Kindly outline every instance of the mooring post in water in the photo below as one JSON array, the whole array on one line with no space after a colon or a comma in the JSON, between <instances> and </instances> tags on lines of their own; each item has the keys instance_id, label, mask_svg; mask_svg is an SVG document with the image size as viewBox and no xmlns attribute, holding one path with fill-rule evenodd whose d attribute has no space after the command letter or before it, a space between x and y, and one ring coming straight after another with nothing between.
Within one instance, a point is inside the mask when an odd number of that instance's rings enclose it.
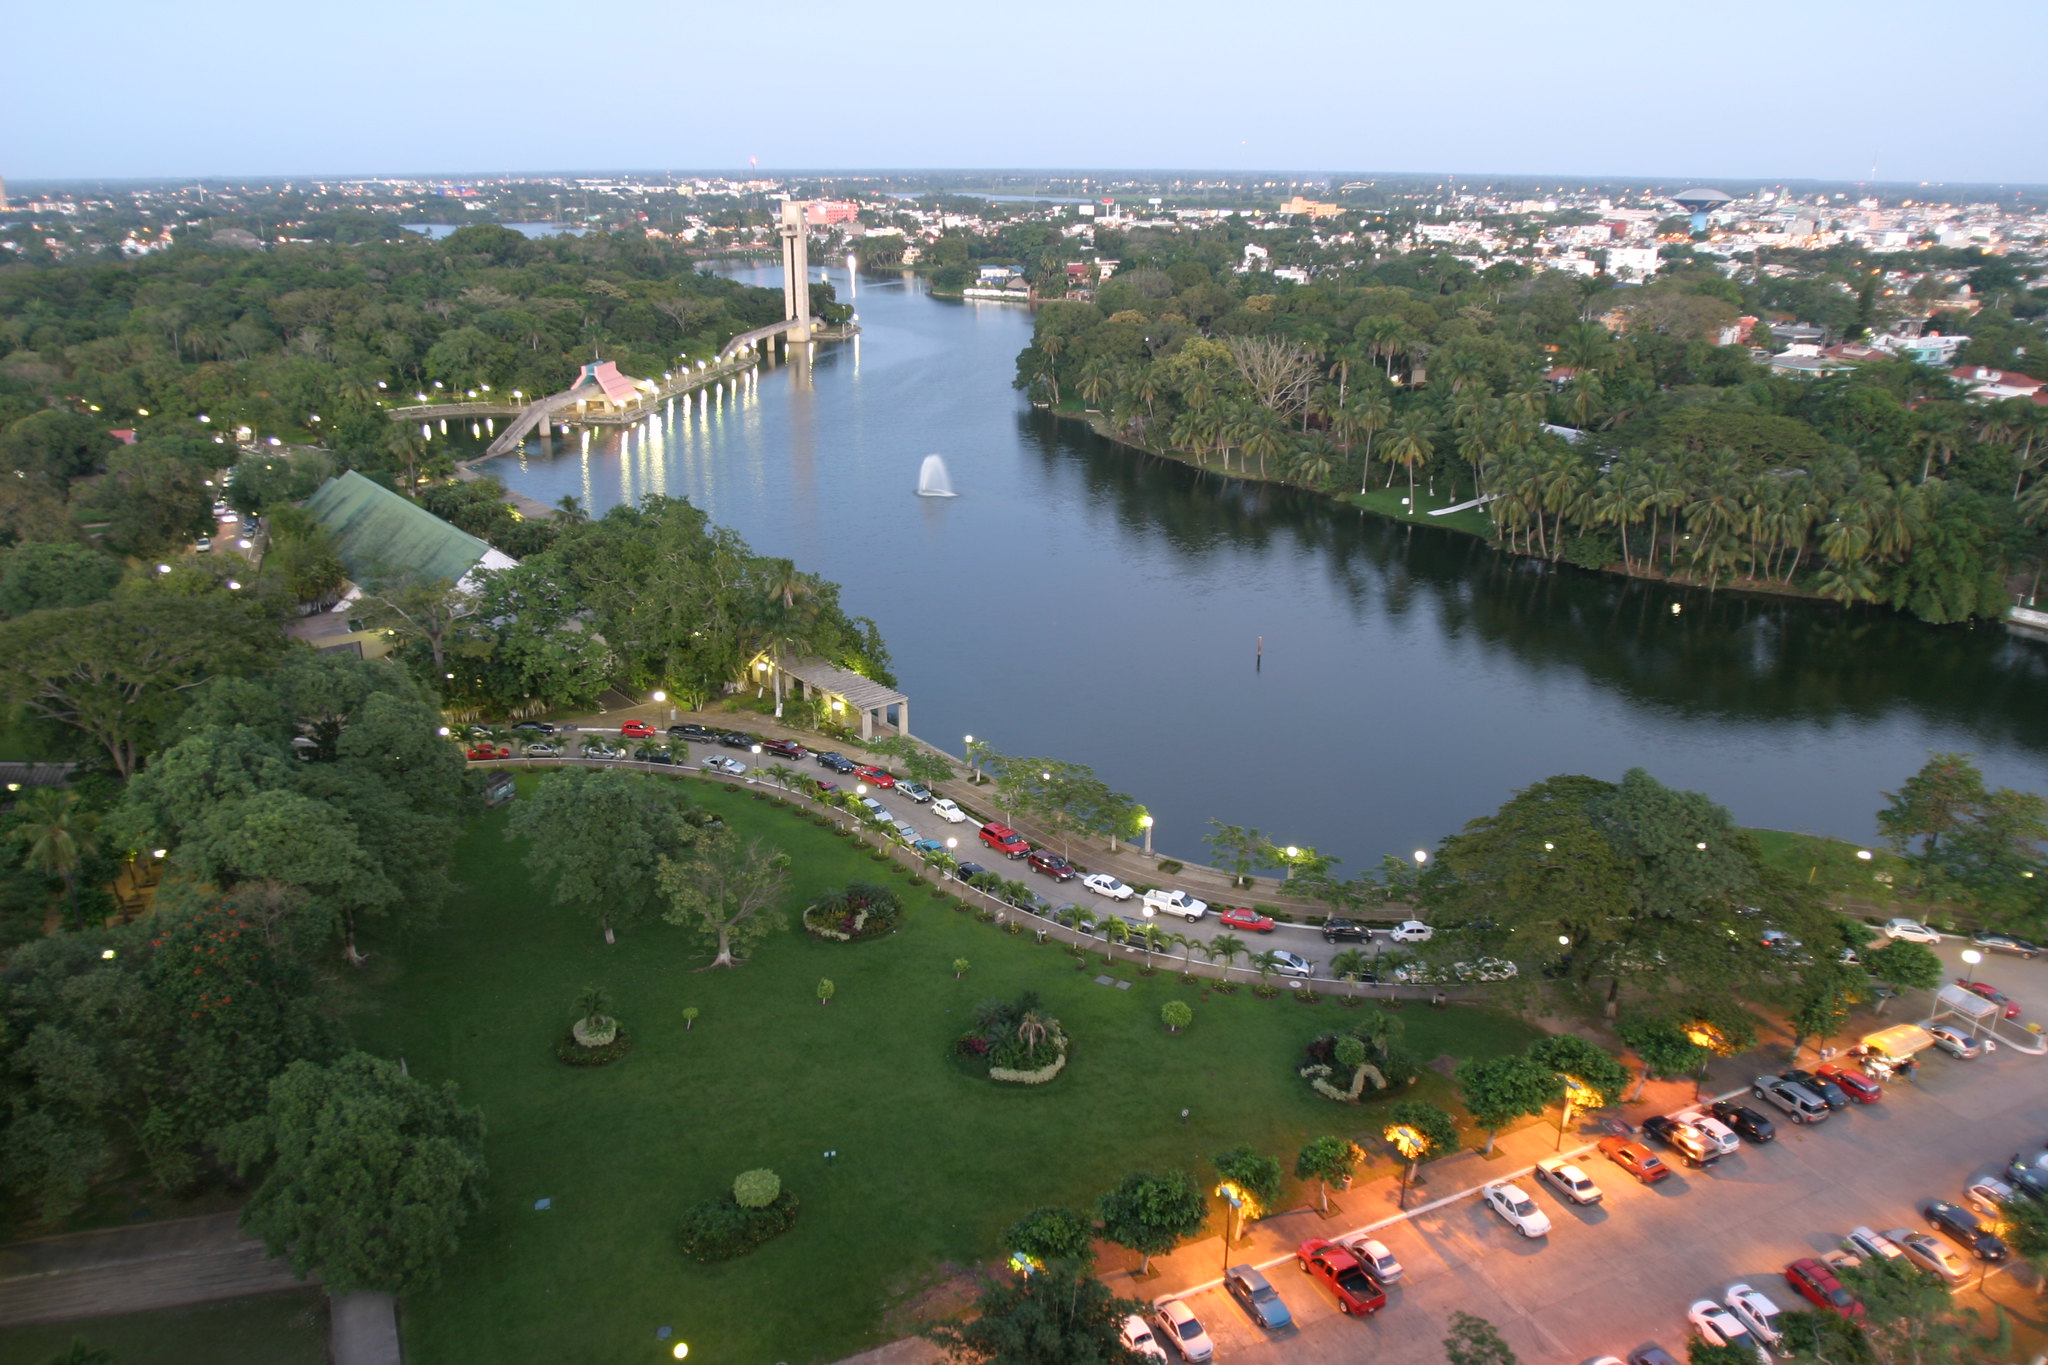
<instances>
[{"instance_id":1,"label":"mooring post in water","mask_svg":"<svg viewBox=\"0 0 2048 1365\"><path fill-rule=\"evenodd\" d=\"M1263 641L1263 636L1257 638L1255 657L1255 672L1262 671Z\"/></svg>"}]
</instances>

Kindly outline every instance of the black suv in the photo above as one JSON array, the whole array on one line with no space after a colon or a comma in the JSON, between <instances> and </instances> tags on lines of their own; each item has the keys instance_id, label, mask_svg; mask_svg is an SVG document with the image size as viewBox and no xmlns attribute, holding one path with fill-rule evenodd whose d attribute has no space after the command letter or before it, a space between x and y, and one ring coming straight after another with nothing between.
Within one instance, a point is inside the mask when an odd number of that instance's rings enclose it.
<instances>
[{"instance_id":1,"label":"black suv","mask_svg":"<svg viewBox=\"0 0 2048 1365\"><path fill-rule=\"evenodd\" d=\"M2011 1250L2003 1240L1985 1228L1971 1212L1946 1202L1931 1201L1925 1211L1929 1221L1951 1239L1972 1252L1981 1261L1996 1263L2008 1261L2011 1257Z\"/></svg>"},{"instance_id":2,"label":"black suv","mask_svg":"<svg viewBox=\"0 0 2048 1365\"><path fill-rule=\"evenodd\" d=\"M723 746L738 749L748 749L761 742L759 737L746 732L721 732L717 737L717 742Z\"/></svg>"},{"instance_id":3,"label":"black suv","mask_svg":"<svg viewBox=\"0 0 2048 1365\"><path fill-rule=\"evenodd\" d=\"M556 733L557 728L554 724L537 720L525 720L514 724L509 728L515 732L535 733L550 735Z\"/></svg>"},{"instance_id":4,"label":"black suv","mask_svg":"<svg viewBox=\"0 0 2048 1365\"><path fill-rule=\"evenodd\" d=\"M716 732L702 725L693 723L684 723L668 726L667 733L673 738L700 743L711 742L716 739Z\"/></svg>"},{"instance_id":5,"label":"black suv","mask_svg":"<svg viewBox=\"0 0 2048 1365\"><path fill-rule=\"evenodd\" d=\"M953 875L959 880L973 885L984 881L993 882L999 879L982 865L972 862L962 862L955 867Z\"/></svg>"},{"instance_id":6,"label":"black suv","mask_svg":"<svg viewBox=\"0 0 2048 1365\"><path fill-rule=\"evenodd\" d=\"M1322 925L1322 934L1326 942L1348 941L1357 942L1365 941L1368 936L1366 929L1355 921L1342 918L1331 918Z\"/></svg>"},{"instance_id":7,"label":"black suv","mask_svg":"<svg viewBox=\"0 0 2048 1365\"><path fill-rule=\"evenodd\" d=\"M814 758L817 763L831 771L843 774L854 772L859 765L836 752L815 753Z\"/></svg>"},{"instance_id":8,"label":"black suv","mask_svg":"<svg viewBox=\"0 0 2048 1365\"><path fill-rule=\"evenodd\" d=\"M1727 1100L1713 1102L1709 1109L1710 1114L1750 1142L1759 1144L1771 1142L1775 1137L1774 1127L1769 1119L1749 1107Z\"/></svg>"}]
</instances>

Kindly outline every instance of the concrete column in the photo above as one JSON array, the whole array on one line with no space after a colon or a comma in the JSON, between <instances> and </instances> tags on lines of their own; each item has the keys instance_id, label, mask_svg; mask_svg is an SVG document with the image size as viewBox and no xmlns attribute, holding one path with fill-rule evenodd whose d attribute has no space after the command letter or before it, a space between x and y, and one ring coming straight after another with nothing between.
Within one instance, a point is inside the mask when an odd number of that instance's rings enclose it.
<instances>
[{"instance_id":1,"label":"concrete column","mask_svg":"<svg viewBox=\"0 0 2048 1365\"><path fill-rule=\"evenodd\" d=\"M780 232L783 248L785 319L796 324L786 335L791 343L807 343L810 339L809 319L812 315L809 300L806 206L802 201L786 200L782 203Z\"/></svg>"}]
</instances>

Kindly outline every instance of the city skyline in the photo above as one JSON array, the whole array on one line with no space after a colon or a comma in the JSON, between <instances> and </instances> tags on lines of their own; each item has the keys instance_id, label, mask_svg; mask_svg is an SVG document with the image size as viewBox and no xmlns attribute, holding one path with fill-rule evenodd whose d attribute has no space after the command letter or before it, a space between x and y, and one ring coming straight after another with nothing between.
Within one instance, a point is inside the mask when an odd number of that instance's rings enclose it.
<instances>
[{"instance_id":1,"label":"city skyline","mask_svg":"<svg viewBox=\"0 0 2048 1365\"><path fill-rule=\"evenodd\" d=\"M2028 63L2048 38L2048 11L2002 0L1947 30L1893 1L1858 7L1853 30L1838 15L1743 3L1690 26L1605 5L1558 13L1484 2L1462 11L1455 29L1397 7L1291 0L1253 15L1206 0L1166 12L1153 6L1085 7L1057 0L1021 26L990 21L967 28L932 4L901 7L878 34L811 0L745 19L679 23L670 12L630 0L594 23L524 0L489 15L370 4L344 24L227 5L196 28L189 14L119 1L103 12L123 41L94 57L94 100L78 101L75 70L46 62L21 73L22 105L65 111L5 154L10 182L374 175L409 167L456 167L471 175L534 174L544 167L757 167L764 174L882 168L1134 166L1302 174L1299 168L1438 167L1476 176L1676 178L2018 185L2048 182L2048 156L2023 135L2040 114ZM1918 71L1968 70L1970 104L1873 77L1896 69L1905 33ZM25 14L23 51L60 51L75 40L54 10ZM550 59L582 32L596 61Z\"/></svg>"}]
</instances>

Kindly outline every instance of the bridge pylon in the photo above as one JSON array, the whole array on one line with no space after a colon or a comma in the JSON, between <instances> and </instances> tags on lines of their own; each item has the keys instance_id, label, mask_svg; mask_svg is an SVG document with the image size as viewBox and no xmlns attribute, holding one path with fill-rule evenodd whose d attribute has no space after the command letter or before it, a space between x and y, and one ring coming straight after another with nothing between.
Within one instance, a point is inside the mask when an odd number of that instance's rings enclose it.
<instances>
[{"instance_id":1,"label":"bridge pylon","mask_svg":"<svg viewBox=\"0 0 2048 1365\"><path fill-rule=\"evenodd\" d=\"M781 238L785 319L790 325L784 335L790 344L810 344L812 315L809 301L806 202L790 199L781 204L779 234Z\"/></svg>"}]
</instances>

